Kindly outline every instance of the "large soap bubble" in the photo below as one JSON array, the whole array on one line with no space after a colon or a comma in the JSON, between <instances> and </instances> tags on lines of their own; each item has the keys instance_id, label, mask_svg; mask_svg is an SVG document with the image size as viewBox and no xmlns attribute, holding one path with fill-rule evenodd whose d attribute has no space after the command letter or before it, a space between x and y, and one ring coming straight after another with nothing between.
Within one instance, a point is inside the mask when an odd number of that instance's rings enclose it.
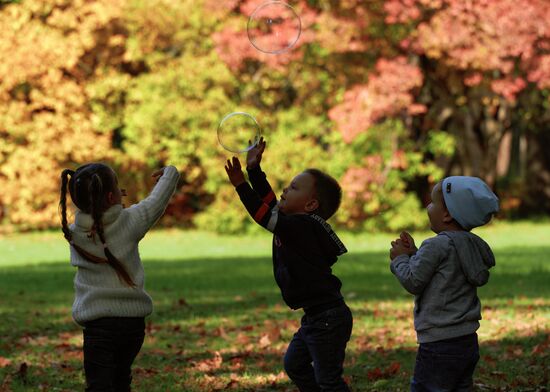
<instances>
[{"instance_id":1,"label":"large soap bubble","mask_svg":"<svg viewBox=\"0 0 550 392\"><path fill-rule=\"evenodd\" d=\"M261 133L261 129L255 118L249 114L244 112L234 112L225 116L221 121L217 130L217 135L219 143L227 150L236 153L246 152L253 148L258 142L260 139Z\"/></svg>"}]
</instances>

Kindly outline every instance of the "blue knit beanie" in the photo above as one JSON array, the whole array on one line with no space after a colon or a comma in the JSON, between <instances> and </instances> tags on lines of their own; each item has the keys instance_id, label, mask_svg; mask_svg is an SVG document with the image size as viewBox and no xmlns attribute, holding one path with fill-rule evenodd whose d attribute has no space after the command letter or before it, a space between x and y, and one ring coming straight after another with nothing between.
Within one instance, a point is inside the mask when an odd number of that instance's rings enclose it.
<instances>
[{"instance_id":1,"label":"blue knit beanie","mask_svg":"<svg viewBox=\"0 0 550 392\"><path fill-rule=\"evenodd\" d=\"M477 177L463 176L453 176L445 178L442 182L442 190L446 206L451 216L466 230L470 230L476 227L484 225L489 222L494 214L499 211L499 200L484 181Z\"/></svg>"}]
</instances>

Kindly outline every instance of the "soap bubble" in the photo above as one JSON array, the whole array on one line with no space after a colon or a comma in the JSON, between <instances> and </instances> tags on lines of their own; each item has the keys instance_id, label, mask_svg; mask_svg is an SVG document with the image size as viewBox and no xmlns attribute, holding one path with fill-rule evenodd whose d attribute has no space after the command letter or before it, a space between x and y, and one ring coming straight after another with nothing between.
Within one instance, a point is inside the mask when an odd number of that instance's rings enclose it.
<instances>
[{"instance_id":1,"label":"soap bubble","mask_svg":"<svg viewBox=\"0 0 550 392\"><path fill-rule=\"evenodd\" d=\"M217 130L217 135L220 145L229 151L236 153L246 152L253 148L259 141L261 134L261 129L255 118L249 114L244 112L234 112L225 116L221 121Z\"/></svg>"},{"instance_id":2,"label":"soap bubble","mask_svg":"<svg viewBox=\"0 0 550 392\"><path fill-rule=\"evenodd\" d=\"M261 52L273 54L282 53L290 49L295 45L299 38L301 33L301 21L298 15L290 5L280 1L271 1L263 4L256 8L249 18L247 26L247 31L249 39L252 45Z\"/></svg>"}]
</instances>

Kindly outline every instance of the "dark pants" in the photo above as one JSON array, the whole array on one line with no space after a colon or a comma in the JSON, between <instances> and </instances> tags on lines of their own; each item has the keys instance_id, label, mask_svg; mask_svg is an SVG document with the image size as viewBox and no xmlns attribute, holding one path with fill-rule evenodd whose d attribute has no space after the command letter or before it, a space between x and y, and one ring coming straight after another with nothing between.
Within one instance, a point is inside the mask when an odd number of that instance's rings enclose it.
<instances>
[{"instance_id":1,"label":"dark pants","mask_svg":"<svg viewBox=\"0 0 550 392\"><path fill-rule=\"evenodd\" d=\"M473 390L473 374L477 363L479 359L479 350L477 334L472 334L452 339L428 343L423 343L419 345L413 379L411 383L411 392L464 392Z\"/></svg>"},{"instance_id":2,"label":"dark pants","mask_svg":"<svg viewBox=\"0 0 550 392\"><path fill-rule=\"evenodd\" d=\"M313 316L303 315L301 322L301 326L290 343L284 358L284 366L288 375L301 392L322 392L350 391L342 377L346 345L350 338L353 323L350 309L345 304L322 312Z\"/></svg>"},{"instance_id":3,"label":"dark pants","mask_svg":"<svg viewBox=\"0 0 550 392\"><path fill-rule=\"evenodd\" d=\"M86 322L83 330L84 340L84 367L87 385L86 392L126 392L131 391L130 385L132 380L131 371L131 366L141 347L144 340L145 324L144 318L109 317Z\"/></svg>"}]
</instances>

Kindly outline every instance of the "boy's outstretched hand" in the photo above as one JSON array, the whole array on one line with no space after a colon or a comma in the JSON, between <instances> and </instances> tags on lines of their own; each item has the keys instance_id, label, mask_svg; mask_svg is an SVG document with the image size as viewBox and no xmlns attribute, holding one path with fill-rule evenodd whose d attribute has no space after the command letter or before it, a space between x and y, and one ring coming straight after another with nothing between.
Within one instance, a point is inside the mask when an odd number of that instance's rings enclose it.
<instances>
[{"instance_id":1,"label":"boy's outstretched hand","mask_svg":"<svg viewBox=\"0 0 550 392\"><path fill-rule=\"evenodd\" d=\"M414 240L411 235L407 232L403 231L398 239L391 242L390 257L391 260L400 255L405 254L411 255L415 254L418 250L415 245Z\"/></svg>"},{"instance_id":2,"label":"boy's outstretched hand","mask_svg":"<svg viewBox=\"0 0 550 392\"><path fill-rule=\"evenodd\" d=\"M258 144L248 151L247 156L247 169L252 169L259 165L261 161L263 152L264 152L266 144L265 140L261 136ZM249 139L249 143L251 144L251 142Z\"/></svg>"},{"instance_id":3,"label":"boy's outstretched hand","mask_svg":"<svg viewBox=\"0 0 550 392\"><path fill-rule=\"evenodd\" d=\"M228 159L225 166L225 169L230 181L235 188L242 183L246 182L241 166L240 162L238 158L234 156L232 159L232 161Z\"/></svg>"}]
</instances>

